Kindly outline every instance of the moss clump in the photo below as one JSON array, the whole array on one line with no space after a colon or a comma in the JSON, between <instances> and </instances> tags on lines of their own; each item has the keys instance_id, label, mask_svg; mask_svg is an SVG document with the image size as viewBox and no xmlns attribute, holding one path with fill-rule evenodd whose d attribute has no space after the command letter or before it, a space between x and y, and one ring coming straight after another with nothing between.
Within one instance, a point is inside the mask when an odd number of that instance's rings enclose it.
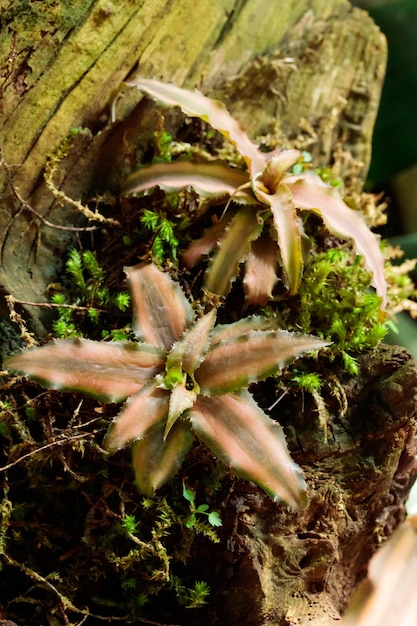
<instances>
[{"instance_id":1,"label":"moss clump","mask_svg":"<svg viewBox=\"0 0 417 626\"><path fill-rule=\"evenodd\" d=\"M20 381L8 388L0 409L1 466L3 470L0 476L5 478L0 506L1 517L0 530L1 565L0 595L9 619L41 626L53 619L56 624L81 623L93 626L100 623L144 618L170 622L169 610L177 611L179 623L189 618L198 621L199 610L208 602L210 589L208 583L186 569L186 564L196 540L209 543L218 541L215 527L207 523L203 517L194 524L189 523L192 512L189 501L182 495L181 481L195 481L189 473L178 478L159 495L153 498L140 498L132 479L129 454L124 452L110 460L103 456L100 443L112 413L112 405L99 407L91 400L80 401L75 395L47 392L30 382ZM210 512L216 505L213 487L210 491L201 485L193 491L204 512L210 501ZM193 462L201 468L202 456L200 449ZM25 408L28 403L35 417L29 416Z\"/></svg>"},{"instance_id":2,"label":"moss clump","mask_svg":"<svg viewBox=\"0 0 417 626\"><path fill-rule=\"evenodd\" d=\"M55 336L59 338L65 338L77 336L85 336L121 339L128 338L128 330L114 327L110 330L105 327L123 320L123 313L129 308L130 300L130 295L124 290L111 291L107 284L105 272L98 262L95 252L88 250L80 252L73 248L69 254L66 264L66 274L62 284L50 285L52 302L56 307L58 315L52 324L52 329Z\"/></svg>"},{"instance_id":3,"label":"moss clump","mask_svg":"<svg viewBox=\"0 0 417 626\"><path fill-rule=\"evenodd\" d=\"M352 374L358 373L354 355L363 351L374 349L386 335L388 329L383 319L380 299L370 287L370 275L363 266L360 258L355 256L347 249L332 248L326 251L313 254L306 265L297 296L285 300L273 307L273 314L277 316L283 328L314 334L334 343L327 352L331 359L337 356L341 356L348 372Z\"/></svg>"}]
</instances>

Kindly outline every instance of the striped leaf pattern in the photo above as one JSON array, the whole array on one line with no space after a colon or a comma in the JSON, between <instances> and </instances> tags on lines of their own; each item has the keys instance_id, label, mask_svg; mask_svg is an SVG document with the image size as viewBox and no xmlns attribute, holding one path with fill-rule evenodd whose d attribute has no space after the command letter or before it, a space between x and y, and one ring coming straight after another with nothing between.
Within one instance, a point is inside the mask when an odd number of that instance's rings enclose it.
<instances>
[{"instance_id":1,"label":"striped leaf pattern","mask_svg":"<svg viewBox=\"0 0 417 626\"><path fill-rule=\"evenodd\" d=\"M247 384L277 373L282 366L303 353L325 347L326 343L314 337L277 330L275 320L252 316L229 325L215 326L216 312L215 308L197 319L181 288L164 272L151 265L143 263L126 269L133 304L134 330L142 342L106 343L83 339L59 341L9 357L5 362L5 366L27 374L49 387L86 393L105 400L127 400L110 426L103 444L110 453L133 443L133 465L139 490L150 495L175 472L191 445L196 433L234 472L258 484L275 499L282 499L294 507L304 506L305 498L305 484L300 470L290 458L281 428L264 413L247 390Z\"/></svg>"},{"instance_id":2,"label":"striped leaf pattern","mask_svg":"<svg viewBox=\"0 0 417 626\"><path fill-rule=\"evenodd\" d=\"M371 281L382 300L383 308L387 303L387 286L384 274L384 261L377 238L368 228L358 214L346 205L336 191L325 185L318 175L310 172L293 175L287 172L300 158L299 150L291 150L262 153L222 104L200 93L150 79L137 78L126 84L136 87L162 104L168 106L179 106L185 114L206 120L229 140L243 156L248 170L246 174L217 164L174 163L143 168L129 177L124 186L124 193L145 192L157 186L169 190L179 190L191 185L203 197L209 195L220 198L227 194L234 200L252 204L250 208L257 218L261 211L272 212L272 225L276 232L282 265L290 294L297 292L303 267L302 244L302 231L297 214L297 210L310 210L321 216L330 233L343 239L351 239L358 255L363 256L367 268L371 274ZM237 214L230 223L228 229L219 230L217 225L213 226L215 233L207 232L197 247L194 241L182 259L189 267L196 263L197 253L203 254L209 251L220 235L220 244L206 276L206 288L223 296L230 290L230 281L236 276L239 263L250 257L252 274L262 273L262 267L256 268L257 255L248 256L248 244L260 235L262 228L242 232L242 221ZM269 263L268 273L270 277L267 282L258 284L251 280L246 281L245 292L249 303L264 303L270 298L274 282L276 259L264 255L262 265ZM236 245L242 235L248 239L240 246Z\"/></svg>"}]
</instances>

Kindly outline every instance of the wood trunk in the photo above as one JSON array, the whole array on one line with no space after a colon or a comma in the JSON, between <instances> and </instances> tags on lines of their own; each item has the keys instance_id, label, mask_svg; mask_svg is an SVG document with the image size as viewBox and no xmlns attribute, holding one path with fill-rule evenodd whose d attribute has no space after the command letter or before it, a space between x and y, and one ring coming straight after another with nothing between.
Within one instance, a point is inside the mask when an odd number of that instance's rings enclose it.
<instances>
[{"instance_id":1,"label":"wood trunk","mask_svg":"<svg viewBox=\"0 0 417 626\"><path fill-rule=\"evenodd\" d=\"M196 551L194 565L197 574L210 580L215 589L214 612L204 623L211 624L263 626L327 626L338 624L352 593L366 574L369 558L405 518L405 501L417 474L416 449L417 385L416 364L402 348L382 346L375 353L361 357L359 376L352 378L336 366L327 379L329 396L325 398L330 411L329 434L326 443L311 399L285 396L277 406L274 414L284 427L292 456L301 464L309 486L309 506L300 515L274 503L257 488L248 489L248 482L233 481L223 500L225 525L223 540L217 549Z\"/></svg>"},{"instance_id":2,"label":"wood trunk","mask_svg":"<svg viewBox=\"0 0 417 626\"><path fill-rule=\"evenodd\" d=\"M358 188L369 167L371 138L386 64L385 39L366 13L352 8L346 0L284 1L278 6L268 0L225 1L213 0L171 2L166 0L110 2L106 0L90 1L33 3L9 1L2 11L0 37L0 145L1 153L0 192L3 198L0 219L2 254L0 285L2 291L27 301L45 302L48 285L58 279L63 253L75 238L75 232L56 228L81 226L85 220L78 203L85 202L93 212L98 204L93 200L99 190L117 190L120 180L135 166L138 144L144 152L153 122L136 105L141 96L132 91L115 100L121 82L133 73L200 88L223 98L253 138L272 132L283 145L296 144L312 152L318 164L328 165L336 148L353 158L343 159L342 174ZM41 310L33 308L27 310L38 333L45 332ZM117 121L111 125L109 115L112 101L115 105ZM44 180L45 166L49 164L48 185Z\"/></svg>"},{"instance_id":3,"label":"wood trunk","mask_svg":"<svg viewBox=\"0 0 417 626\"><path fill-rule=\"evenodd\" d=\"M2 83L0 88L1 208L2 257L0 283L3 292L23 301L46 302L49 283L59 282L65 253L78 235L74 227L118 228L110 221L100 223L98 214L87 221L82 207L94 212L97 206L111 221L119 218L104 196L109 190L114 196L122 179L139 163L160 123L161 111L141 100L137 91L117 91L125 77L136 73L198 88L223 100L254 139L273 135L279 145L309 150L318 166L336 163L350 193L360 193L370 161L372 131L377 112L386 59L385 39L365 12L352 8L346 0L288 0L278 3L267 0L135 1L87 0L31 3L21 0L7 2L1 17L0 60ZM404 503L415 476L416 365L402 349L381 347L377 353L361 357L359 377L350 379L342 370L330 372L328 385L331 414L328 444L324 443L313 406L299 398L285 398L275 413L285 429L294 458L304 469L311 491L308 510L298 515L270 501L261 491L242 481L231 480L222 502L223 531L218 549L209 548L204 541L196 544L189 569L212 584L213 600L208 611L196 621L187 614L171 615L175 623L239 626L324 626L337 622L373 551L404 517ZM49 328L49 319L43 310L26 304L25 313L39 337ZM8 349L14 342L10 328L4 325L3 340Z\"/></svg>"}]
</instances>

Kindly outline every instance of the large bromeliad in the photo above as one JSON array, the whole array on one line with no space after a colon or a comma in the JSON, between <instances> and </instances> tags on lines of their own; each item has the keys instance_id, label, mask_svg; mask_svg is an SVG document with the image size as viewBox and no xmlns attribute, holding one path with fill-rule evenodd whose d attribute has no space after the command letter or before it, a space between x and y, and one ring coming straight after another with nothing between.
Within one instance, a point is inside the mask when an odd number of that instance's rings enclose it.
<instances>
[{"instance_id":1,"label":"large bromeliad","mask_svg":"<svg viewBox=\"0 0 417 626\"><path fill-rule=\"evenodd\" d=\"M280 499L297 508L305 504L306 492L302 472L290 457L281 427L264 413L247 389L248 385L277 373L282 366L309 351L320 349L329 344L315 337L278 330L273 319L255 316L243 319L233 324L215 326L216 316L215 308L197 318L182 290L167 273L161 271L152 264L141 264L126 269L128 283L132 296L134 318L132 326L139 341L107 342L84 339L58 340L44 346L24 351L5 360L5 367L24 373L48 387L85 393L106 401L127 401L111 426L105 440L105 446L111 453L133 442L133 465L138 488L142 493L151 495L174 474L192 445L195 435L239 475L260 485L272 498Z\"/></svg>"},{"instance_id":2,"label":"large bromeliad","mask_svg":"<svg viewBox=\"0 0 417 626\"><path fill-rule=\"evenodd\" d=\"M215 294L226 295L242 261L246 264L244 283L247 303L263 305L270 299L277 279L276 268L280 258L290 295L297 292L303 268L302 238L303 232L298 211L310 211L320 216L330 232L341 239L351 239L357 253L363 257L366 267L372 275L371 280L385 307L387 289L384 274L384 261L377 237L369 230L360 213L348 207L335 189L324 183L315 172L292 173L291 169L301 157L299 150L263 152L256 146L222 104L200 93L150 79L140 78L127 82L166 106L179 106L186 115L198 117L208 122L231 142L244 158L247 171L237 169L220 162L197 163L181 160L144 167L131 174L123 184L123 194L145 193L157 186L167 191L179 191L191 186L202 197L212 202L227 198L231 199L219 222L208 228L201 238L192 242L182 258L186 266L191 267L205 254L217 247L206 275L206 288ZM209 206L207 202L201 205L203 211Z\"/></svg>"}]
</instances>

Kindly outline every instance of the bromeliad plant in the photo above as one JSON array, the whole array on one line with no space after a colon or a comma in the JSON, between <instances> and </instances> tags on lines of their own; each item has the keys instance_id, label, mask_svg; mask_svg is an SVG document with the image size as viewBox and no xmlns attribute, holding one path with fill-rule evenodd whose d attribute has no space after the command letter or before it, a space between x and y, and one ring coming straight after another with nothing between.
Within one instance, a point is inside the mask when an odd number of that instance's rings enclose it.
<instances>
[{"instance_id":1,"label":"bromeliad plant","mask_svg":"<svg viewBox=\"0 0 417 626\"><path fill-rule=\"evenodd\" d=\"M360 215L345 204L336 190L326 185L318 175L312 172L293 174L288 171L300 160L300 152L296 150L261 152L222 104L199 93L154 80L139 78L126 83L137 88L164 105L179 106L185 114L203 119L232 142L244 159L248 171L242 171L217 162L197 163L179 160L168 163L159 163L141 169L129 176L122 188L124 194L146 192L158 186L167 191L178 191L191 186L198 194L210 202L201 204L203 212L211 202L230 197L230 201L220 221L207 230L199 240L192 242L182 258L186 266L192 267L202 255L209 252L220 242L206 275L206 288L215 294L224 295L228 292L231 282L237 274L240 261L246 261L244 284L247 303L264 305L272 296L272 291L277 280L276 269L280 257L290 294L297 292L303 267L303 252L302 247L303 231L297 210L311 211L321 216L328 230L340 239L352 239L357 253L363 256L366 267L372 274L372 284L386 306L386 284L383 271L384 262L376 236L370 231Z\"/></svg>"},{"instance_id":2,"label":"bromeliad plant","mask_svg":"<svg viewBox=\"0 0 417 626\"><path fill-rule=\"evenodd\" d=\"M41 382L44 386L86 393L105 401L127 401L111 426L105 440L105 447L112 453L133 441L133 464L137 485L142 493L150 495L173 475L192 445L194 432L212 451L238 474L258 484L273 498L278 498L295 507L303 505L305 498L305 485L300 469L290 458L281 427L264 413L247 389L249 383L258 381L278 372L279 368L303 353L329 345L312 336L277 330L275 320L253 316L232 324L215 326L216 310L212 310L197 319L181 288L166 274L151 264L141 264L126 269L134 313L133 328L140 342L98 342L86 339L59 340L47 345L20 353L5 360L6 367L23 373Z\"/></svg>"}]
</instances>

